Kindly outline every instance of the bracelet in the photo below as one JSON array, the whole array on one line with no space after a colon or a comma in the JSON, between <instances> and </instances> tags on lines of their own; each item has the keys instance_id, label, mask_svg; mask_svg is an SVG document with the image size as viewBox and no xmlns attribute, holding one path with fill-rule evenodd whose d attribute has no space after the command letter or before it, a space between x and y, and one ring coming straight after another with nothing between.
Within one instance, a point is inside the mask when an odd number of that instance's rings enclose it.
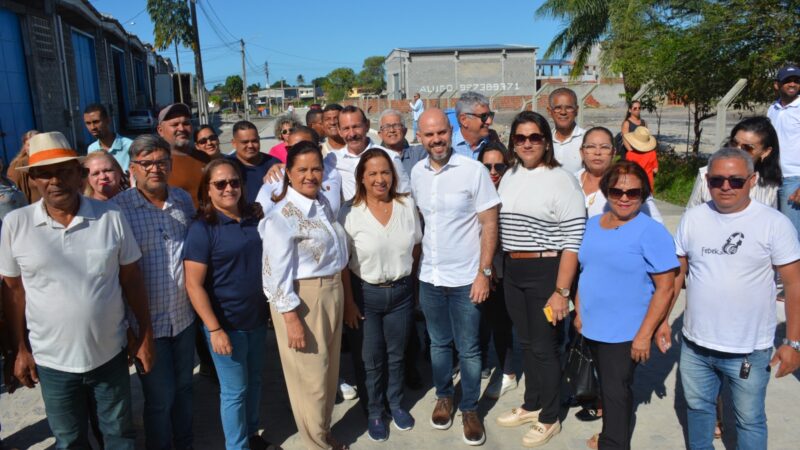
<instances>
[{"instance_id":1,"label":"bracelet","mask_svg":"<svg viewBox=\"0 0 800 450\"><path fill-rule=\"evenodd\" d=\"M209 333L211 333L219 331L223 328L222 327L218 327L218 328L213 330L209 330Z\"/></svg>"}]
</instances>

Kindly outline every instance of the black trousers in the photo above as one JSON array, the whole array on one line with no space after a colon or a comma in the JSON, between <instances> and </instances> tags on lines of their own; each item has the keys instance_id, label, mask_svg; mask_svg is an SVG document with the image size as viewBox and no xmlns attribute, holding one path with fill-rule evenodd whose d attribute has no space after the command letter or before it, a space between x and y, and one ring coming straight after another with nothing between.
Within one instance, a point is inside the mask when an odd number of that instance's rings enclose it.
<instances>
[{"instance_id":1,"label":"black trousers","mask_svg":"<svg viewBox=\"0 0 800 450\"><path fill-rule=\"evenodd\" d=\"M513 373L512 352L513 339L512 334L512 322L505 303L505 296L502 278L490 293L488 298L484 305L484 313L481 318L480 329L480 344L482 356L482 368L488 367L489 341L494 337L494 347L498 360L498 367L503 373L508 375Z\"/></svg>"},{"instance_id":2,"label":"black trousers","mask_svg":"<svg viewBox=\"0 0 800 450\"><path fill-rule=\"evenodd\" d=\"M538 421L544 424L553 424L558 420L560 404L561 366L559 354L559 336L563 331L563 321L554 326L546 319L543 309L551 295L555 292L555 287L560 257L529 259L512 259L506 255L504 263L504 282L506 306L515 328L523 358L523 370L525 378L525 388L523 408L528 411L541 410Z\"/></svg>"},{"instance_id":3,"label":"black trousers","mask_svg":"<svg viewBox=\"0 0 800 450\"><path fill-rule=\"evenodd\" d=\"M633 400L632 385L636 364L631 357L631 341L619 343L605 343L591 340L587 338L596 366L601 387L601 397L603 406L602 427L598 442L599 449L620 449L629 450L632 436Z\"/></svg>"}]
</instances>

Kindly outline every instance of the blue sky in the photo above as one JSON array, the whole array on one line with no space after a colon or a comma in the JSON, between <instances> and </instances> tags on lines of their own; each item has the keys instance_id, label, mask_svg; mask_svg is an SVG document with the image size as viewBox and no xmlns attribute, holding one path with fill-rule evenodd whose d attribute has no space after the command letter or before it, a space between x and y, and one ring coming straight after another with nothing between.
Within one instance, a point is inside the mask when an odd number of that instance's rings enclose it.
<instances>
[{"instance_id":1,"label":"blue sky","mask_svg":"<svg viewBox=\"0 0 800 450\"><path fill-rule=\"evenodd\" d=\"M244 39L247 53L247 82L265 84L264 62L269 61L270 84L282 78L293 84L300 73L308 82L338 67L349 67L358 72L364 59L376 55L386 56L393 48L406 47L491 44L518 44L538 46L540 58L561 25L553 20L535 19L534 12L543 1L503 0L484 1L470 0L449 1L423 0L388 1L374 0L308 0L300 2L257 0L198 0L199 30L206 82L209 87L224 82L225 76L242 73L238 39ZM142 41L152 43L153 25L145 9L146 0L89 0L97 9L118 19L127 30L139 36ZM188 49L178 48L182 71L194 72L193 55ZM174 48L161 53L175 61Z\"/></svg>"}]
</instances>

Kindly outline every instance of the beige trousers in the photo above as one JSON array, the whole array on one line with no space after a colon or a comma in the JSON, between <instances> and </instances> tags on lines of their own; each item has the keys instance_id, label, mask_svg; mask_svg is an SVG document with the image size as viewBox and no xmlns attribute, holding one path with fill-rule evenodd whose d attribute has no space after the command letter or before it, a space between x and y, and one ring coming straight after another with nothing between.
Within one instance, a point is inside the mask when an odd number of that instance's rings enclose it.
<instances>
[{"instance_id":1,"label":"beige trousers","mask_svg":"<svg viewBox=\"0 0 800 450\"><path fill-rule=\"evenodd\" d=\"M301 299L301 303L296 310L305 327L306 348L301 351L289 348L286 327L281 315L270 305L283 370L291 406L299 435L309 450L331 448L325 436L330 432L332 413L336 397L339 373L344 299L340 275L333 276L300 280L294 282L295 291Z\"/></svg>"}]
</instances>

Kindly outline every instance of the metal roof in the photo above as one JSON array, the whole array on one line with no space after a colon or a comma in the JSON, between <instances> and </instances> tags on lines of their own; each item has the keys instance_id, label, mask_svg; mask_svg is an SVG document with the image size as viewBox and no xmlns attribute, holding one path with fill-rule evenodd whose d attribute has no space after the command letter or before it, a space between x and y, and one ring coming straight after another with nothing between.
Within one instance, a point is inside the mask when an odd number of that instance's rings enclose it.
<instances>
[{"instance_id":1,"label":"metal roof","mask_svg":"<svg viewBox=\"0 0 800 450\"><path fill-rule=\"evenodd\" d=\"M431 53L446 53L459 51L460 52L491 51L506 50L533 51L537 50L537 47L514 44L485 44L483 45L471 45L453 46L431 47L405 47L397 48L394 50L404 51L412 54Z\"/></svg>"}]
</instances>

